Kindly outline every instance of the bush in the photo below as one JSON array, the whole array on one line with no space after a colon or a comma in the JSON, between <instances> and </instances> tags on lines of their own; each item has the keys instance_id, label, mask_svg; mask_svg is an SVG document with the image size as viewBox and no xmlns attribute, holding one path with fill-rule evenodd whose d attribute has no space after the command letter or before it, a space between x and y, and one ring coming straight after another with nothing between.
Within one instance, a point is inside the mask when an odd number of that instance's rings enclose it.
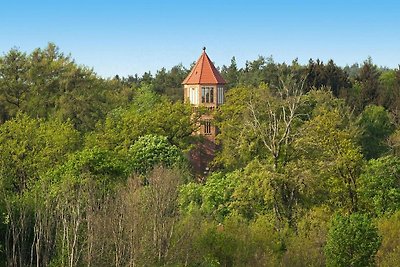
<instances>
[{"instance_id":1,"label":"bush","mask_svg":"<svg viewBox=\"0 0 400 267\"><path fill-rule=\"evenodd\" d=\"M171 145L168 141L166 137L162 136L152 135L146 135L139 138L131 147L129 151L130 159L130 164L133 170L134 171L140 174L145 174L154 168L155 166L160 165L169 168L177 165L180 166L184 165L185 160L181 151L175 145Z\"/></svg>"},{"instance_id":2,"label":"bush","mask_svg":"<svg viewBox=\"0 0 400 267\"><path fill-rule=\"evenodd\" d=\"M325 247L326 260L327 266L373 266L376 253L380 245L380 239L376 228L372 224L370 218L363 214L355 213L347 216L335 215L331 221L330 228L328 234L327 243Z\"/></svg>"}]
</instances>

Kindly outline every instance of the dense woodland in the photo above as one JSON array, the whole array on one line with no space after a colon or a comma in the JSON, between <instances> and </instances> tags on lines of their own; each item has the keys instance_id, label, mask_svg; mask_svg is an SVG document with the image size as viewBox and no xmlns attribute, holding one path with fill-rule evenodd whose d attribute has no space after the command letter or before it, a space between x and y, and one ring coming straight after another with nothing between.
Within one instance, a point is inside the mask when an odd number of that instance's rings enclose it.
<instances>
[{"instance_id":1,"label":"dense woodland","mask_svg":"<svg viewBox=\"0 0 400 267\"><path fill-rule=\"evenodd\" d=\"M377 67L370 58L359 64L340 68L333 60L323 62L317 59L303 65L294 60L291 64L277 63L271 58L261 57L238 67L233 57L230 66L221 66L220 71L228 83L225 105L215 112L216 124L221 131L217 138L221 147L206 178L195 175L188 161L188 153L201 138L191 134L198 126L198 116L193 116L191 106L184 103L181 83L191 68L180 65L139 76L101 78L92 69L79 65L68 55L63 54L53 43L28 53L13 48L0 57L0 266L374 266L400 266L400 70Z\"/></svg>"}]
</instances>

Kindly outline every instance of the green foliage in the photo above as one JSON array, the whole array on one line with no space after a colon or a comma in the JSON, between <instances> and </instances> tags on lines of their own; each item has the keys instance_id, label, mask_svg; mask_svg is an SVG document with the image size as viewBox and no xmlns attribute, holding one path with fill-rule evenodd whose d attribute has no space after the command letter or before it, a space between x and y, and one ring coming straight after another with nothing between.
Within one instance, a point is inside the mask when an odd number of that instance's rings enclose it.
<instances>
[{"instance_id":1,"label":"green foliage","mask_svg":"<svg viewBox=\"0 0 400 267\"><path fill-rule=\"evenodd\" d=\"M256 135L247 127L243 127L244 118L249 117L249 115L246 103L251 99L253 94L255 99L259 99L262 89L258 90L252 88L242 87L238 87L230 90L226 95L226 103L220 108L220 112L216 114L216 124L222 132L216 138L223 144L223 148L216 157L216 161L231 169L243 167L258 154L261 154L260 149L262 153L262 149Z\"/></svg>"},{"instance_id":2,"label":"green foliage","mask_svg":"<svg viewBox=\"0 0 400 267\"><path fill-rule=\"evenodd\" d=\"M92 149L85 149L74 154L60 167L50 171L45 175L45 179L50 179L50 183L54 185L56 191L51 193L55 196L60 193L58 190L64 191L67 188L73 187L76 185L84 185L94 181L101 190L105 191L124 181L129 173L129 169L127 160L112 152L96 148Z\"/></svg>"},{"instance_id":3,"label":"green foliage","mask_svg":"<svg viewBox=\"0 0 400 267\"><path fill-rule=\"evenodd\" d=\"M315 207L306 212L297 223L296 227L296 231L291 232L286 243L287 245L283 260L284 266L325 266L325 262L324 247L326 243L326 239L328 228L328 223L332 212L326 207Z\"/></svg>"},{"instance_id":4,"label":"green foliage","mask_svg":"<svg viewBox=\"0 0 400 267\"><path fill-rule=\"evenodd\" d=\"M185 163L185 160L181 151L175 146L169 143L167 137L154 135L145 135L147 136L140 137L130 148L128 152L129 158L129 163L133 171L140 174L145 174L156 166L159 165L169 168L176 167L183 167Z\"/></svg>"},{"instance_id":5,"label":"green foliage","mask_svg":"<svg viewBox=\"0 0 400 267\"><path fill-rule=\"evenodd\" d=\"M296 141L296 147L304 151L301 156L299 163L304 169L309 181L313 186L314 196L318 198L312 201L323 203L326 201L336 208L355 211L358 207L357 186L359 176L364 163L362 154L356 142L359 131L355 125L350 113L344 108L341 109L337 108L330 110L325 105L314 110L315 115L312 119L304 124L301 138Z\"/></svg>"},{"instance_id":6,"label":"green foliage","mask_svg":"<svg viewBox=\"0 0 400 267\"><path fill-rule=\"evenodd\" d=\"M394 70L387 70L383 72L382 72L379 78L380 86L380 88L378 100L378 104L385 107L387 109L391 109L395 107L399 100L399 93L397 89L398 88L396 76L396 71Z\"/></svg>"},{"instance_id":7,"label":"green foliage","mask_svg":"<svg viewBox=\"0 0 400 267\"><path fill-rule=\"evenodd\" d=\"M49 118L57 118L63 121L70 120L76 128L82 131L87 131L93 129L97 121L103 118L106 112L114 108L117 104L121 105L127 102L121 96L123 87L114 81L101 79L91 70L85 67L77 65L72 58L60 52L58 47L50 42L47 47L43 49L37 48L29 56L16 49L12 49L0 59L0 106L5 107L0 116L0 122L15 116L19 112L24 112L32 117Z\"/></svg>"},{"instance_id":8,"label":"green foliage","mask_svg":"<svg viewBox=\"0 0 400 267\"><path fill-rule=\"evenodd\" d=\"M398 238L400 235L400 211L398 211L389 217L385 216L377 220L377 224L380 236L382 237L382 243L377 253L377 266L384 266L388 267L393 266L400 266L400 239Z\"/></svg>"},{"instance_id":9,"label":"green foliage","mask_svg":"<svg viewBox=\"0 0 400 267\"><path fill-rule=\"evenodd\" d=\"M179 200L182 211L188 213L198 208L204 213L208 215L211 215L218 220L222 221L224 217L228 215L230 211L229 209L229 205L234 187L233 181L229 180L226 175L219 173L214 173L209 176L205 184L203 185L192 182L182 186L180 190L180 198Z\"/></svg>"},{"instance_id":10,"label":"green foliage","mask_svg":"<svg viewBox=\"0 0 400 267\"><path fill-rule=\"evenodd\" d=\"M15 116L19 110L24 104L27 99L29 86L28 81L28 75L29 63L27 55L15 48L12 48L7 54L0 58L0 101L2 107L2 111L0 115L0 123L12 116Z\"/></svg>"},{"instance_id":11,"label":"green foliage","mask_svg":"<svg viewBox=\"0 0 400 267\"><path fill-rule=\"evenodd\" d=\"M201 230L201 234L197 242L199 247L203 250L201 254L205 255L204 256L204 262L203 264L208 262L211 260L219 263L219 266L232 266L234 263L235 252L237 252L240 245L238 238L233 233L226 231L223 224L216 225L212 223L210 224L204 224Z\"/></svg>"},{"instance_id":12,"label":"green foliage","mask_svg":"<svg viewBox=\"0 0 400 267\"><path fill-rule=\"evenodd\" d=\"M366 166L364 171L360 177L359 182L359 189L361 201L367 210L372 212L377 215L381 215L385 213L392 213L400 209L400 158L393 156L387 156L377 159L370 160Z\"/></svg>"},{"instance_id":13,"label":"green foliage","mask_svg":"<svg viewBox=\"0 0 400 267\"><path fill-rule=\"evenodd\" d=\"M278 266L281 254L283 250L283 241L287 232L284 228L277 230L278 225L275 225L273 216L264 216L260 217L255 221L249 224L239 215L233 213L225 218L223 222L219 223L214 223L205 221L201 224L193 241L196 250L200 257L196 259L193 265L197 262L201 266L209 266L210 262L216 264L216 266Z\"/></svg>"},{"instance_id":14,"label":"green foliage","mask_svg":"<svg viewBox=\"0 0 400 267\"><path fill-rule=\"evenodd\" d=\"M69 154L76 150L79 144L79 135L73 128L70 122L63 123L57 120L51 121L45 121L41 119L32 119L23 114L18 114L15 118L6 122L0 126L0 179L5 189L14 192L21 192L28 186L29 182L33 182L38 179L39 175L45 172L49 169L63 162Z\"/></svg>"},{"instance_id":15,"label":"green foliage","mask_svg":"<svg viewBox=\"0 0 400 267\"><path fill-rule=\"evenodd\" d=\"M221 221L226 216L229 214L229 206L235 185L234 181L227 176L220 173L215 174L211 175L202 189L202 204L201 209L207 214L212 214L216 219Z\"/></svg>"},{"instance_id":16,"label":"green foliage","mask_svg":"<svg viewBox=\"0 0 400 267\"><path fill-rule=\"evenodd\" d=\"M194 146L199 114L193 114L191 105L182 103L182 81L189 71L181 65L151 73L103 80L87 67L77 65L70 55L64 55L53 43L29 53L13 48L0 58L0 265L23 266L315 266L368 266L374 264L374 256L377 250L376 264L383 266L399 266L399 214L400 206L399 173L400 137L398 108L400 101L400 70L379 68L369 59L361 66L339 67L332 60L327 63L311 60L308 65L277 63L271 58L259 57L240 68L233 57L230 65L222 67L221 71L227 82L226 103L215 111L216 123L221 131L217 138L221 147L209 176L186 184L189 170L184 154ZM382 244L370 219L356 210L372 215L382 237ZM343 217L332 213L352 214Z\"/></svg>"},{"instance_id":17,"label":"green foliage","mask_svg":"<svg viewBox=\"0 0 400 267\"><path fill-rule=\"evenodd\" d=\"M304 96L304 100L305 104L302 111L306 117L305 119L306 121L316 116L323 114L327 110L332 110L336 109L346 113L346 117L348 114L345 103L342 99L335 98L331 92L325 87L323 87L318 90L314 89L310 91Z\"/></svg>"},{"instance_id":18,"label":"green foliage","mask_svg":"<svg viewBox=\"0 0 400 267\"><path fill-rule=\"evenodd\" d=\"M327 240L325 248L327 266L374 266L375 256L381 242L377 229L366 215L355 213L347 216L337 215L334 216L330 224Z\"/></svg>"},{"instance_id":19,"label":"green foliage","mask_svg":"<svg viewBox=\"0 0 400 267\"><path fill-rule=\"evenodd\" d=\"M388 142L390 149L390 151L393 155L400 156L400 130L398 129L388 138Z\"/></svg>"},{"instance_id":20,"label":"green foliage","mask_svg":"<svg viewBox=\"0 0 400 267\"><path fill-rule=\"evenodd\" d=\"M218 137L222 144L222 149L215 160L229 170L233 169L231 177L236 177L238 187L235 191L231 206L237 208L239 213L247 218L253 217L256 212L263 212L261 207L274 210L281 219L289 219L290 223L294 223L296 212L302 205L310 205L313 201L321 203L321 198L330 196L327 191L335 192L336 199L331 203L346 208L356 208L357 197L355 193L356 185L352 184L356 179L363 163L361 154L355 142L358 132L350 113L343 102L334 98L330 92L312 90L306 95L301 95L300 86L290 76L283 83L283 87L273 94L267 87L253 88L236 88L229 90L227 103L222 107L217 121L222 133ZM344 199L343 195L349 195L349 189L351 194L350 199ZM256 167L257 160L264 167ZM244 174L237 170L246 169ZM254 172L249 171L254 167ZM343 200L349 201L343 204Z\"/></svg>"},{"instance_id":21,"label":"green foliage","mask_svg":"<svg viewBox=\"0 0 400 267\"><path fill-rule=\"evenodd\" d=\"M360 142L362 147L362 151L364 155L367 159L376 158L386 153L389 149L387 138L392 134L394 130L394 126L391 121L389 113L381 106L369 105L365 109L360 116L359 124L363 132L360 138Z\"/></svg>"},{"instance_id":22,"label":"green foliage","mask_svg":"<svg viewBox=\"0 0 400 267\"><path fill-rule=\"evenodd\" d=\"M360 112L369 104L377 104L377 100L378 98L380 85L379 82L380 71L379 71L377 66L373 63L371 58L368 58L364 63L360 70L358 77L355 79L360 83L361 89L360 93L356 107L357 111Z\"/></svg>"},{"instance_id":23,"label":"green foliage","mask_svg":"<svg viewBox=\"0 0 400 267\"><path fill-rule=\"evenodd\" d=\"M287 238L290 231L289 227L287 222L283 222L276 217L273 213L267 213L259 216L254 220L250 222L249 227L251 235L251 240L254 241L249 243L254 246L253 248L255 253L252 255L257 258L253 265L279 266L281 262L284 253L286 249L287 242Z\"/></svg>"},{"instance_id":24,"label":"green foliage","mask_svg":"<svg viewBox=\"0 0 400 267\"><path fill-rule=\"evenodd\" d=\"M240 87L232 89L228 92L226 103L221 107L216 119L216 124L221 131L217 138L223 144L222 149L216 158L216 162L222 164L228 169L241 168L255 158L262 160L267 160L271 162L275 171L280 172L280 167L285 165L290 159L293 138L302 122L302 117L299 113L303 105L302 89L302 83L295 80L293 73L281 78L281 83L279 87L272 89L268 86L264 84L257 87Z\"/></svg>"},{"instance_id":25,"label":"green foliage","mask_svg":"<svg viewBox=\"0 0 400 267\"><path fill-rule=\"evenodd\" d=\"M192 139L192 133L195 127L196 118L191 117L192 112L190 106L180 102L174 103L164 97L157 96L147 88L143 88L136 93L135 98L129 109L120 108L110 112L104 122L97 125L96 130L86 137L86 147L101 147L108 150L113 150L121 153L126 154L128 150L136 141L139 137L150 134L166 136L170 143L177 146L182 149L187 149Z\"/></svg>"},{"instance_id":26,"label":"green foliage","mask_svg":"<svg viewBox=\"0 0 400 267\"><path fill-rule=\"evenodd\" d=\"M239 71L237 67L236 58L232 56L231 63L228 67L224 65L221 70L221 73L225 79L225 80L227 83L227 89L233 88L237 86L239 81Z\"/></svg>"},{"instance_id":27,"label":"green foliage","mask_svg":"<svg viewBox=\"0 0 400 267\"><path fill-rule=\"evenodd\" d=\"M209 176L204 184L188 183L181 188L180 203L182 211L186 212L190 212L194 207L198 207L205 215L210 216L221 223L224 218L232 213L235 213L248 220L254 219L258 215L265 214L274 207L274 190L271 185L271 173L266 170L259 162L256 161L249 164L246 168L237 170L226 174L220 173L214 173Z\"/></svg>"},{"instance_id":28,"label":"green foliage","mask_svg":"<svg viewBox=\"0 0 400 267\"><path fill-rule=\"evenodd\" d=\"M348 74L341 68L336 65L333 60L329 60L326 65L318 59L314 62L311 58L307 67L307 78L306 80L308 88L318 88L327 87L331 90L333 95L337 97L340 95L341 91L347 90L351 87L351 83L349 79Z\"/></svg>"},{"instance_id":29,"label":"green foliage","mask_svg":"<svg viewBox=\"0 0 400 267\"><path fill-rule=\"evenodd\" d=\"M229 205L229 209L239 214L244 218L248 220L251 220L255 218L259 215L265 214L271 211L277 203L274 197L275 189L273 186L273 173L261 163L257 161L253 161L246 166L246 167L227 174L227 179L231 180L233 185L235 185Z\"/></svg>"},{"instance_id":30,"label":"green foliage","mask_svg":"<svg viewBox=\"0 0 400 267\"><path fill-rule=\"evenodd\" d=\"M156 93L167 95L171 100L176 101L180 101L183 97L183 92L181 83L185 79L189 72L189 71L180 64L173 67L168 71L164 68L163 68L157 72L152 83L151 83Z\"/></svg>"}]
</instances>

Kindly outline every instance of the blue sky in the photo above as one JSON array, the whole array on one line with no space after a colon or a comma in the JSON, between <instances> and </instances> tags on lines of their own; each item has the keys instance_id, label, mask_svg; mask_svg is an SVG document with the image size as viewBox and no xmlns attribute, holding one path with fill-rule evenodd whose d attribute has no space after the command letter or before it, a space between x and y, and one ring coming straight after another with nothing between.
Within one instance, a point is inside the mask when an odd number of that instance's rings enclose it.
<instances>
[{"instance_id":1,"label":"blue sky","mask_svg":"<svg viewBox=\"0 0 400 267\"><path fill-rule=\"evenodd\" d=\"M235 56L239 66L243 66L246 60L254 60L260 55L273 57L278 62L290 62L297 57L301 63L305 63L311 58L319 58L325 61L332 58L338 65L344 65L364 61L369 55L377 65L396 67L400 64L400 1L338 0L283 0L279 1L233 0L213 0L192 1L188 0L106 1L97 0L43 1L11 1L0 1L0 51L2 55L14 46L28 52L37 47L45 47L48 42L54 42L65 53L71 53L77 62L93 68L100 75L108 78L117 74L124 76L149 71L154 72L162 67L169 68L181 62L185 67L197 59L203 46L207 46L207 51L212 60L219 66L230 64L230 59Z\"/></svg>"}]
</instances>

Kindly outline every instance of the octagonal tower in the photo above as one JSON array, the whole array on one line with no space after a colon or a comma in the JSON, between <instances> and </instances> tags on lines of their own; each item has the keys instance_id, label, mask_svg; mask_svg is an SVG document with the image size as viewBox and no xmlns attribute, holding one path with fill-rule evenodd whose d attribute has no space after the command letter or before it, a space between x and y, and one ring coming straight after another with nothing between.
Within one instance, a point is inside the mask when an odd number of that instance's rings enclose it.
<instances>
[{"instance_id":1,"label":"octagonal tower","mask_svg":"<svg viewBox=\"0 0 400 267\"><path fill-rule=\"evenodd\" d=\"M226 82L214 65L203 48L202 54L189 74L182 83L184 86L184 101L191 103L195 110L199 107L206 107L210 112L201 116L199 131L196 133L204 137L202 142L198 144L196 149L191 152L191 161L195 170L200 173L206 173L208 170L208 164L214 158L216 147L215 138L218 132L218 131L213 122L213 113L218 107L224 103L225 88Z\"/></svg>"}]
</instances>

